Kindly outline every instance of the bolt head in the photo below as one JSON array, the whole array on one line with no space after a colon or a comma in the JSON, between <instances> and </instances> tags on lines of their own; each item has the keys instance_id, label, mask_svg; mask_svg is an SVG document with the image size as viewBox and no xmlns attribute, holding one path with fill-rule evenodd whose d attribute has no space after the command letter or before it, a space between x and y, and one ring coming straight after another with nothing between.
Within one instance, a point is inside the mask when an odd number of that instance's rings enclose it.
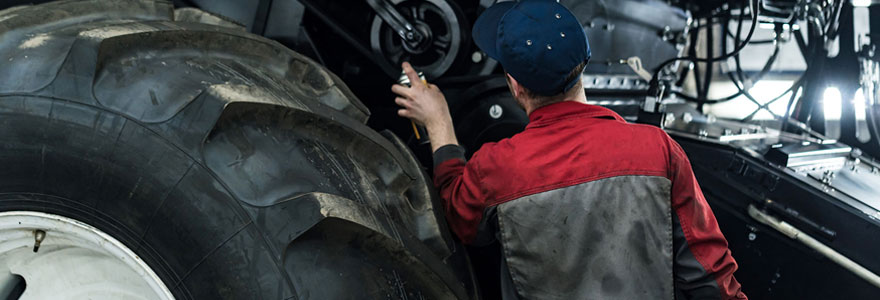
<instances>
[{"instance_id":1,"label":"bolt head","mask_svg":"<svg viewBox=\"0 0 880 300\"><path fill-rule=\"evenodd\" d=\"M704 137L708 136L708 131L704 129L700 129L698 133L699 136Z\"/></svg>"},{"instance_id":2,"label":"bolt head","mask_svg":"<svg viewBox=\"0 0 880 300\"><path fill-rule=\"evenodd\" d=\"M473 53L471 57L472 58L472 62L477 63L481 62L483 59L483 55L481 52L477 51Z\"/></svg>"},{"instance_id":3,"label":"bolt head","mask_svg":"<svg viewBox=\"0 0 880 300\"><path fill-rule=\"evenodd\" d=\"M682 119L685 123L689 123L693 121L693 115L691 113L687 112L685 112Z\"/></svg>"},{"instance_id":4,"label":"bolt head","mask_svg":"<svg viewBox=\"0 0 880 300\"><path fill-rule=\"evenodd\" d=\"M490 107L489 112L489 114L492 119L499 119L503 114L503 109L500 105L496 104L494 104Z\"/></svg>"}]
</instances>

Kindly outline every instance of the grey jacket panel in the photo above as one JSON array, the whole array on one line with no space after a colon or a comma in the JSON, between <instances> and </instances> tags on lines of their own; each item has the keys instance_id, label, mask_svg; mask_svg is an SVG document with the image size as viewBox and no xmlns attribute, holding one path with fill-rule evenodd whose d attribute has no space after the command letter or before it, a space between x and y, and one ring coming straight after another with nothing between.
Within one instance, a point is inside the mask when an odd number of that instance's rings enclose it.
<instances>
[{"instance_id":1,"label":"grey jacket panel","mask_svg":"<svg viewBox=\"0 0 880 300\"><path fill-rule=\"evenodd\" d=\"M522 197L499 205L497 209L500 237L505 259L518 294L522 299L673 299L673 240L670 195L671 182L667 178L654 176L619 176L594 181Z\"/></svg>"}]
</instances>

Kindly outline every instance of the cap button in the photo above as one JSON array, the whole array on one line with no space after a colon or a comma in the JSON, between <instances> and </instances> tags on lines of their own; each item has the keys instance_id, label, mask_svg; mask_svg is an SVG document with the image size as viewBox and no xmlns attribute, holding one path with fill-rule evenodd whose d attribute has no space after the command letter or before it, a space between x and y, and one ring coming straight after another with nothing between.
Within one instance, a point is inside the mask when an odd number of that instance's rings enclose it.
<instances>
[{"instance_id":1,"label":"cap button","mask_svg":"<svg viewBox=\"0 0 880 300\"><path fill-rule=\"evenodd\" d=\"M530 46L532 45L532 41L531 40L527 40L526 43L529 47Z\"/></svg>"},{"instance_id":2,"label":"cap button","mask_svg":"<svg viewBox=\"0 0 880 300\"><path fill-rule=\"evenodd\" d=\"M565 33L564 32L560 32L560 35L563 39L565 37Z\"/></svg>"},{"instance_id":3,"label":"cap button","mask_svg":"<svg viewBox=\"0 0 880 300\"><path fill-rule=\"evenodd\" d=\"M558 13L556 15L555 13L555 17L558 19L561 19L561 15Z\"/></svg>"},{"instance_id":4,"label":"cap button","mask_svg":"<svg viewBox=\"0 0 880 300\"><path fill-rule=\"evenodd\" d=\"M552 50L551 44L550 46L548 43L547 48L548 50Z\"/></svg>"}]
</instances>

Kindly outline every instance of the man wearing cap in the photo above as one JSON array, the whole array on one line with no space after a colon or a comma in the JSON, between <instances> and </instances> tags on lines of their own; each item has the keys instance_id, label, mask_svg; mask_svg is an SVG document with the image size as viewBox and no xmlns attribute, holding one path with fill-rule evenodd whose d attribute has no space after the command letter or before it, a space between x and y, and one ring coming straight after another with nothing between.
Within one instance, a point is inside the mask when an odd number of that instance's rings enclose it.
<instances>
[{"instance_id":1,"label":"man wearing cap","mask_svg":"<svg viewBox=\"0 0 880 300\"><path fill-rule=\"evenodd\" d=\"M529 115L530 122L526 129L512 138L484 145L466 162L463 148L458 146L445 98L436 86L422 84L409 64L402 65L414 86L393 85L400 115L426 125L434 153L434 181L442 196L451 228L464 243L481 243L496 238L502 246L502 295L507 299L746 299L733 275L737 267L712 212L704 198L683 149L662 130L653 126L629 124L609 109L587 104L580 77L590 57L590 48L580 23L565 7L552 0L523 0L497 3L486 10L475 23L472 34L477 45L504 68L512 95Z\"/></svg>"}]
</instances>

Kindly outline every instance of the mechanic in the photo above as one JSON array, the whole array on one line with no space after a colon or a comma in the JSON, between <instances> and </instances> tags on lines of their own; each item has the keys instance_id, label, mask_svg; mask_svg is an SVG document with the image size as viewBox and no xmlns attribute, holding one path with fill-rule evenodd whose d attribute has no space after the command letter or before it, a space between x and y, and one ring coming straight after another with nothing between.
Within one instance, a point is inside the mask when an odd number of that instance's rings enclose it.
<instances>
[{"instance_id":1,"label":"mechanic","mask_svg":"<svg viewBox=\"0 0 880 300\"><path fill-rule=\"evenodd\" d=\"M399 115L423 124L428 131L434 155L434 182L441 193L450 227L465 244L483 244L496 238L502 245L502 295L507 299L746 299L733 275L737 267L713 214L701 192L685 153L664 131L656 127L626 123L618 114L599 106L588 105L580 77L590 56L590 48L580 22L563 6L552 0L526 0L519 2L500 2L488 8L475 23L472 34L477 45L505 69L511 94L528 114L530 122L524 131L500 142L486 144L466 162L464 149L458 145L445 97L436 85L422 83L408 62L402 65L413 86L393 85Z\"/></svg>"}]
</instances>

